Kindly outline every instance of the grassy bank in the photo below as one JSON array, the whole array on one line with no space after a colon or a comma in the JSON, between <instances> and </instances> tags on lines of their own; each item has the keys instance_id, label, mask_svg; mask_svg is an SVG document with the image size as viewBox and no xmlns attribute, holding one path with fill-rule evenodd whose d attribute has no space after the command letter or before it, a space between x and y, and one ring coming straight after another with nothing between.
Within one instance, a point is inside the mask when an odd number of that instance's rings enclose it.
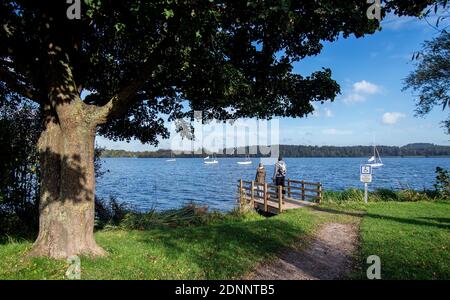
<instances>
[{"instance_id":1,"label":"grassy bank","mask_svg":"<svg viewBox=\"0 0 450 300\"><path fill-rule=\"evenodd\" d=\"M108 257L94 259L81 258L82 279L222 279L239 278L252 270L258 263L271 261L280 250L295 245L298 249L306 246L315 229L325 222L345 222L360 223L362 217L360 237L361 243L356 263L354 278L365 278L366 257L373 254L377 255L381 258L382 268L382 278L411 279L450 279L448 260L450 201L421 201L419 202L378 202L365 205L359 202L328 203L321 205L319 209L306 208L290 211L271 218L265 218L255 213L249 213L239 216L228 216L216 218L204 225L171 227L167 226L143 230L101 230L96 233L96 239L109 253ZM11 240L0 243L0 279L63 279L68 265L65 261L55 261L47 259L29 259L25 255L31 245L30 241L21 240L17 241Z\"/></svg>"},{"instance_id":2,"label":"grassy bank","mask_svg":"<svg viewBox=\"0 0 450 300\"><path fill-rule=\"evenodd\" d=\"M143 231L133 230L129 231L121 230L101 231L96 233L96 239L109 253L109 257L94 259L82 258L82 279L187 279L238 278L250 270L258 263L273 256L277 251L292 244L295 240L303 239L312 232L321 220L317 215L307 210L297 210L272 218L266 218L250 212L240 219L225 219L206 226L182 227L174 228L166 227ZM29 259L24 256L32 243L25 241L0 244L0 278L31 279L63 279L67 264L63 261L57 262L46 259Z\"/></svg>"}]
</instances>

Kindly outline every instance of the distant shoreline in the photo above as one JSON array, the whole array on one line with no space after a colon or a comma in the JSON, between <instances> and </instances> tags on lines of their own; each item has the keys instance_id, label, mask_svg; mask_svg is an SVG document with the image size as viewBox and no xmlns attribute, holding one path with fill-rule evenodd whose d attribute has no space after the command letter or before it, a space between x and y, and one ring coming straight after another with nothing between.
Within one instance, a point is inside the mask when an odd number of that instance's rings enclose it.
<instances>
[{"instance_id":1,"label":"distant shoreline","mask_svg":"<svg viewBox=\"0 0 450 300\"><path fill-rule=\"evenodd\" d=\"M168 156L157 156L159 157L145 156L136 157L130 156L103 156L102 154L101 158L131 158L129 159L144 158L166 159L175 158L195 158L200 159L204 156L176 156L172 157ZM368 156L284 156L284 158L361 158L366 159ZM430 156L418 155L414 156L410 155L408 156L384 156L383 159L386 158L450 158L450 155L434 155ZM229 156L223 155L225 156L217 156L217 158L225 159L232 158L243 158L247 157L243 155L241 156ZM266 156L250 156L250 158L269 158Z\"/></svg>"},{"instance_id":2,"label":"distant shoreline","mask_svg":"<svg viewBox=\"0 0 450 300\"><path fill-rule=\"evenodd\" d=\"M275 147L283 157L313 157L317 158L322 157L343 157L370 157L374 151L372 146L316 146L294 145L273 145L269 147ZM382 157L450 157L450 146L438 145L427 143L416 143L403 146L377 146L377 149ZM185 153L175 155L176 152L169 149L160 149L156 151L137 151L115 150L106 149L102 151L101 156L105 158L121 157L162 158L202 158L212 154L205 149L196 149L195 154ZM228 157L242 158L247 153L253 152L260 147L255 146L249 147L241 147L224 149L217 151L215 155L217 158ZM251 157L269 157L270 155L259 153L249 155Z\"/></svg>"}]
</instances>

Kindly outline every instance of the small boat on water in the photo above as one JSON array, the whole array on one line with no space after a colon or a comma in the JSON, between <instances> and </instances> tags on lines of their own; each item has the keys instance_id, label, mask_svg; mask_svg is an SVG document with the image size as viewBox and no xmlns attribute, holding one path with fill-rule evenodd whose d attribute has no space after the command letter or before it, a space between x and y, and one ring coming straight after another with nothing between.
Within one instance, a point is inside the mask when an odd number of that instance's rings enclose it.
<instances>
[{"instance_id":1,"label":"small boat on water","mask_svg":"<svg viewBox=\"0 0 450 300\"><path fill-rule=\"evenodd\" d=\"M373 156L370 157L367 162L369 163L367 164L373 167L371 168L375 168L384 166L383 161L382 163L381 157L375 145L373 147Z\"/></svg>"},{"instance_id":2,"label":"small boat on water","mask_svg":"<svg viewBox=\"0 0 450 300\"><path fill-rule=\"evenodd\" d=\"M176 160L173 156L173 153L171 153L171 158L166 160L166 162L176 162Z\"/></svg>"},{"instance_id":3,"label":"small boat on water","mask_svg":"<svg viewBox=\"0 0 450 300\"><path fill-rule=\"evenodd\" d=\"M252 162L247 154L246 159L245 161L238 161L237 164L242 165L248 165L252 164Z\"/></svg>"},{"instance_id":4,"label":"small boat on water","mask_svg":"<svg viewBox=\"0 0 450 300\"><path fill-rule=\"evenodd\" d=\"M204 164L218 164L218 160L216 159L214 155L213 155L211 159L208 155L205 159L204 157Z\"/></svg>"}]
</instances>

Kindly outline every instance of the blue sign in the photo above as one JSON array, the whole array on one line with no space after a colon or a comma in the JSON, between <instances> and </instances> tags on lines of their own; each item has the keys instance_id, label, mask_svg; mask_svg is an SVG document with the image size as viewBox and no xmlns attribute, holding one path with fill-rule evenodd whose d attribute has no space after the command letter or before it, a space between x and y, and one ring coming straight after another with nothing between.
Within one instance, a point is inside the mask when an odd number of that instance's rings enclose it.
<instances>
[{"instance_id":1,"label":"blue sign","mask_svg":"<svg viewBox=\"0 0 450 300\"><path fill-rule=\"evenodd\" d=\"M361 165L360 168L360 173L361 175L366 174L370 174L371 176L372 172L372 166L370 165Z\"/></svg>"}]
</instances>

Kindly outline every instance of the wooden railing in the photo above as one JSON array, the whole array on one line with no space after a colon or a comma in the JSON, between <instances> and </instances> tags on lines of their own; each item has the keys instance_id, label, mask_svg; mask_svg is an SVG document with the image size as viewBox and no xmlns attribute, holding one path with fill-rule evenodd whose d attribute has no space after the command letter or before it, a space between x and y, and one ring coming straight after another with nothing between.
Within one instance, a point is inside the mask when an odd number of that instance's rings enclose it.
<instances>
[{"instance_id":1,"label":"wooden railing","mask_svg":"<svg viewBox=\"0 0 450 300\"><path fill-rule=\"evenodd\" d=\"M302 206L306 204L313 204L320 203L322 199L322 184L319 182L311 182L288 179L285 187L266 183L262 184L254 181L245 181L241 179L238 186L239 190L239 202L241 206L249 205L267 212L279 213L283 212L283 210Z\"/></svg>"}]
</instances>

